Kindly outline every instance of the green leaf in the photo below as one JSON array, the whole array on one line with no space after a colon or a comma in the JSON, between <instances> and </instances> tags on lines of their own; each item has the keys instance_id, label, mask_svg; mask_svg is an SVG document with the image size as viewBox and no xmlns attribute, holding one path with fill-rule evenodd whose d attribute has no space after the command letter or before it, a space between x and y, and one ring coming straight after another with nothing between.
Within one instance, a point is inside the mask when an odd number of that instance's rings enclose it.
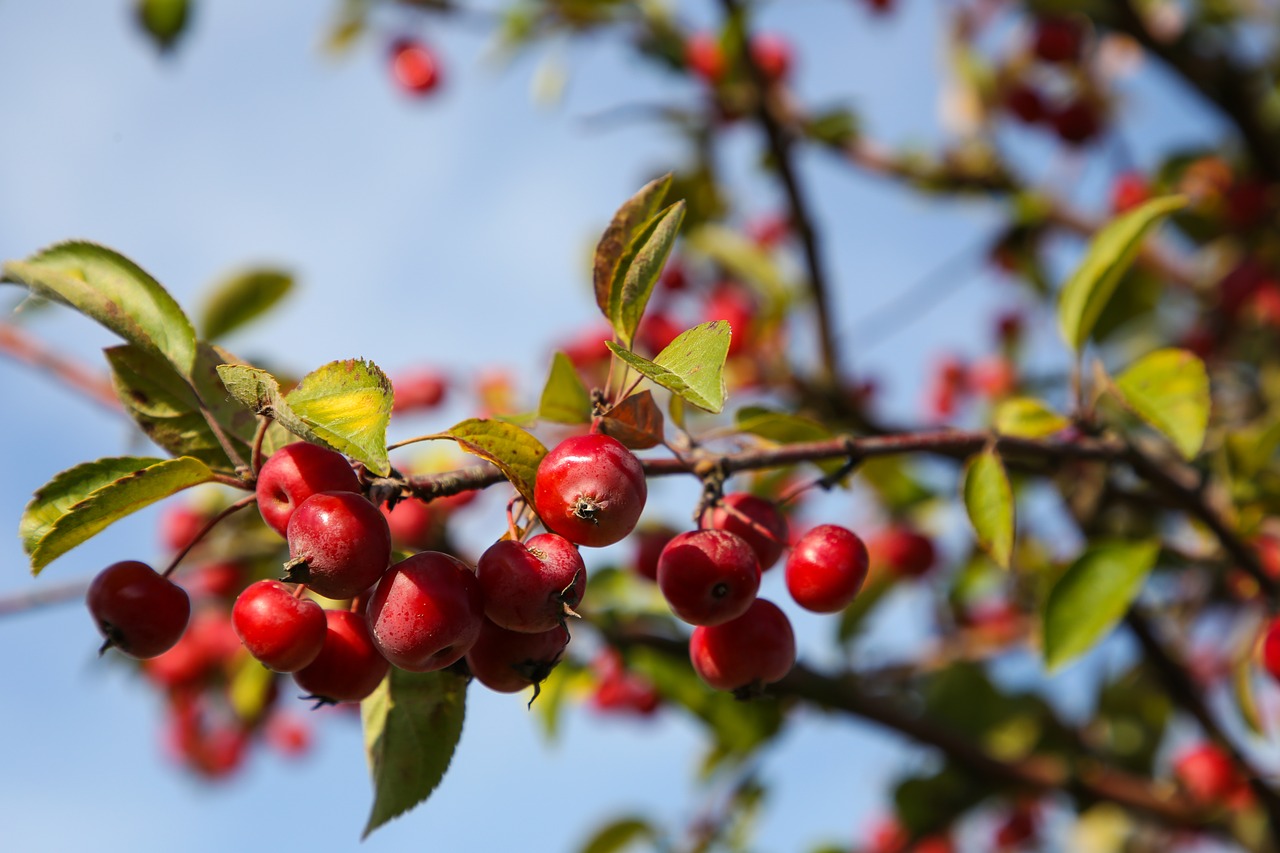
<instances>
[{"instance_id":1,"label":"green leaf","mask_svg":"<svg viewBox=\"0 0 1280 853\"><path fill-rule=\"evenodd\" d=\"M193 326L176 301L147 273L127 258L107 248L86 242L66 242L48 248L23 261L13 261L3 264L3 281L26 286L35 295L63 303L90 317L126 340L163 357L184 377L191 377L197 354L197 342Z\"/></svg>"},{"instance_id":2,"label":"green leaf","mask_svg":"<svg viewBox=\"0 0 1280 853\"><path fill-rule=\"evenodd\" d=\"M234 467L199 409L202 399L229 439L233 440L243 459L248 458L256 422L254 415L228 397L217 372L217 367L231 360L230 356L205 343L200 343L194 373L194 386L200 393L199 400L189 383L160 357L131 343L105 349L115 391L126 410L152 441L175 456L193 456L213 468L229 470Z\"/></svg>"},{"instance_id":3,"label":"green leaf","mask_svg":"<svg viewBox=\"0 0 1280 853\"><path fill-rule=\"evenodd\" d=\"M528 503L531 508L534 504L534 487L538 467L547 450L535 436L515 425L496 420L480 419L468 419L452 427L443 437L451 437L467 452L485 459L496 465Z\"/></svg>"},{"instance_id":4,"label":"green leaf","mask_svg":"<svg viewBox=\"0 0 1280 853\"><path fill-rule=\"evenodd\" d=\"M610 295L610 321L619 339L625 346L630 347L648 301L672 248L685 214L685 203L680 201L661 211L637 233L619 261Z\"/></svg>"},{"instance_id":5,"label":"green leaf","mask_svg":"<svg viewBox=\"0 0 1280 853\"><path fill-rule=\"evenodd\" d=\"M1027 397L1016 397L1002 401L996 409L994 417L994 428L999 434L1014 437L1033 439L1046 437L1060 431L1069 425L1069 421L1064 417L1053 410L1043 400Z\"/></svg>"},{"instance_id":6,"label":"green leaf","mask_svg":"<svg viewBox=\"0 0 1280 853\"><path fill-rule=\"evenodd\" d=\"M590 395L569 358L563 352L556 352L540 399L538 417L544 420L560 423L573 424L590 423L592 411Z\"/></svg>"},{"instance_id":7,"label":"green leaf","mask_svg":"<svg viewBox=\"0 0 1280 853\"><path fill-rule=\"evenodd\" d=\"M425 801L438 785L447 770L461 734L465 713L466 679L448 672L413 673L392 667L386 679L361 705L366 751L374 786L374 802L362 838L367 838L374 830Z\"/></svg>"},{"instance_id":8,"label":"green leaf","mask_svg":"<svg viewBox=\"0 0 1280 853\"><path fill-rule=\"evenodd\" d=\"M625 817L614 820L595 831L580 849L580 853L616 853L633 846L636 842L651 841L657 839L657 833L647 821L638 817Z\"/></svg>"},{"instance_id":9,"label":"green leaf","mask_svg":"<svg viewBox=\"0 0 1280 853\"><path fill-rule=\"evenodd\" d=\"M651 362L612 342L606 342L611 351L627 364L648 378L671 391L693 405L713 413L722 411L726 393L723 369L730 344L731 330L727 321L716 320L695 327L681 334Z\"/></svg>"},{"instance_id":10,"label":"green leaf","mask_svg":"<svg viewBox=\"0 0 1280 853\"><path fill-rule=\"evenodd\" d=\"M261 720L274 703L276 684L275 673L243 650L233 662L233 669L227 691L227 698L232 709L239 720L248 723L254 723Z\"/></svg>"},{"instance_id":11,"label":"green leaf","mask_svg":"<svg viewBox=\"0 0 1280 853\"><path fill-rule=\"evenodd\" d=\"M36 493L25 509L20 524L20 535L24 550L29 556L33 575L37 575L52 561L127 515L192 486L211 481L214 475L202 461L189 457L166 460L143 457L121 457L103 459L79 465L58 474Z\"/></svg>"},{"instance_id":12,"label":"green leaf","mask_svg":"<svg viewBox=\"0 0 1280 853\"><path fill-rule=\"evenodd\" d=\"M593 282L597 303L606 319L613 323L616 315L614 307L620 300L620 294L614 293L620 281L619 268L628 249L645 226L657 217L674 177L667 174L645 185L617 210L597 245L593 263Z\"/></svg>"},{"instance_id":13,"label":"green leaf","mask_svg":"<svg viewBox=\"0 0 1280 853\"><path fill-rule=\"evenodd\" d=\"M772 410L762 406L746 406L735 413L735 425L739 432L749 433L779 444L787 444L825 440L834 434L818 421L801 416ZM838 459L813 462L816 466L828 474L838 471L845 463Z\"/></svg>"},{"instance_id":14,"label":"green leaf","mask_svg":"<svg viewBox=\"0 0 1280 853\"><path fill-rule=\"evenodd\" d=\"M1053 670L1085 653L1115 627L1139 593L1148 574L1154 566L1159 552L1159 543L1155 541L1130 542L1117 540L1092 544L1056 582L1046 600L1042 616L1043 648L1046 665Z\"/></svg>"},{"instance_id":15,"label":"green leaf","mask_svg":"<svg viewBox=\"0 0 1280 853\"><path fill-rule=\"evenodd\" d=\"M210 340L220 338L265 313L290 292L294 283L292 275L282 270L263 268L244 271L217 283L203 304L199 323L203 338Z\"/></svg>"},{"instance_id":16,"label":"green leaf","mask_svg":"<svg viewBox=\"0 0 1280 853\"><path fill-rule=\"evenodd\" d=\"M989 448L971 458L966 468L963 490L965 506L980 545L1003 568L1009 568L1015 536L1015 509L1010 481L1001 460L994 449Z\"/></svg>"},{"instance_id":17,"label":"green leaf","mask_svg":"<svg viewBox=\"0 0 1280 853\"><path fill-rule=\"evenodd\" d=\"M1187 460L1194 459L1203 445L1209 419L1211 400L1208 375L1203 362L1193 352L1177 349L1162 349L1151 353L1138 360L1116 378L1113 386L1124 405L1169 439Z\"/></svg>"},{"instance_id":18,"label":"green leaf","mask_svg":"<svg viewBox=\"0 0 1280 853\"><path fill-rule=\"evenodd\" d=\"M281 395L278 381L267 371L240 364L223 365L216 368L227 391L257 414L268 416L299 437L328 446L355 459L381 477L391 472L386 447L386 430L392 406L391 383L376 365L359 359L332 362L306 375L288 395Z\"/></svg>"},{"instance_id":19,"label":"green leaf","mask_svg":"<svg viewBox=\"0 0 1280 853\"><path fill-rule=\"evenodd\" d=\"M136 0L135 12L138 22L161 50L169 50L183 32L189 20L189 0Z\"/></svg>"},{"instance_id":20,"label":"green leaf","mask_svg":"<svg viewBox=\"0 0 1280 853\"><path fill-rule=\"evenodd\" d=\"M716 224L704 224L686 235L685 244L694 251L710 259L723 268L733 277L753 285L774 304L785 302L791 289L771 255L753 242L732 229Z\"/></svg>"},{"instance_id":21,"label":"green leaf","mask_svg":"<svg viewBox=\"0 0 1280 853\"><path fill-rule=\"evenodd\" d=\"M1156 224L1188 202L1183 196L1167 196L1150 200L1113 220L1093 238L1081 263L1062 288L1059 298L1059 324L1065 340L1077 351L1082 349L1102 311L1114 292L1123 274L1132 263L1138 252L1143 238Z\"/></svg>"}]
</instances>

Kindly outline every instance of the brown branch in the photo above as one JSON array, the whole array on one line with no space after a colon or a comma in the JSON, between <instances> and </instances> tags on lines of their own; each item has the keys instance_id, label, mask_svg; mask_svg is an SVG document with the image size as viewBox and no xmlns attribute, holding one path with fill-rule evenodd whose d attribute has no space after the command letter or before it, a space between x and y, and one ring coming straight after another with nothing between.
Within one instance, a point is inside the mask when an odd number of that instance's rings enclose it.
<instances>
[{"instance_id":1,"label":"brown branch","mask_svg":"<svg viewBox=\"0 0 1280 853\"><path fill-rule=\"evenodd\" d=\"M819 250L817 231L804 188L799 178L792 151L793 136L779 115L776 92L751 56L749 31L744 20L742 24L743 43L742 60L756 93L755 102L756 117L766 137L770 154L788 200L791 223L800 241L808 274L808 285L815 305L822 362L822 379L827 386L835 387L842 367L832 324L833 318L830 302L830 288ZM742 6L738 0L720 0L726 17L742 19Z\"/></svg>"},{"instance_id":2,"label":"brown branch","mask_svg":"<svg viewBox=\"0 0 1280 853\"><path fill-rule=\"evenodd\" d=\"M1195 683L1186 670L1161 643L1152 626L1138 608L1134 607L1125 615L1125 622L1138 640L1144 652L1144 660L1154 671L1175 703L1193 716L1205 733L1223 749L1246 778L1250 787L1267 813L1270 825L1270 833L1274 841L1280 842L1280 797L1241 751L1237 748L1211 714L1203 698L1203 691Z\"/></svg>"},{"instance_id":3,"label":"brown branch","mask_svg":"<svg viewBox=\"0 0 1280 853\"><path fill-rule=\"evenodd\" d=\"M93 578L86 578L40 589L16 594L0 598L0 617L12 615L51 605L84 599Z\"/></svg>"},{"instance_id":4,"label":"brown branch","mask_svg":"<svg viewBox=\"0 0 1280 853\"><path fill-rule=\"evenodd\" d=\"M38 339L12 324L0 322L0 354L6 355L19 362L33 366L49 374L74 390L81 392L93 402L118 414L124 411L109 379L55 352Z\"/></svg>"},{"instance_id":5,"label":"brown branch","mask_svg":"<svg viewBox=\"0 0 1280 853\"><path fill-rule=\"evenodd\" d=\"M895 702L870 696L864 681L850 674L823 674L798 664L785 678L767 688L767 694L779 698L794 698L819 708L846 713L877 724L939 751L968 771L995 783L1036 792L1067 790L1079 798L1112 801L1168 825L1214 831L1218 828L1214 815L1178 793L1165 790L1146 779L1093 760L1071 763L1046 757L1007 761L992 756L972 740L945 728ZM643 646L673 657L687 658L686 642L641 632L605 630L609 642L624 646Z\"/></svg>"}]
</instances>

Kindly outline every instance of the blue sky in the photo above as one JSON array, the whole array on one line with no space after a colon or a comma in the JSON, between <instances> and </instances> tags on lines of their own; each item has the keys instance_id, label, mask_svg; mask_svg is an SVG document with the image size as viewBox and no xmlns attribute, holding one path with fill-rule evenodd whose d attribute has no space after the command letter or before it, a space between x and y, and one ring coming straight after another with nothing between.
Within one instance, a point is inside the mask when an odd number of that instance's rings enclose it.
<instances>
[{"instance_id":1,"label":"blue sky","mask_svg":"<svg viewBox=\"0 0 1280 853\"><path fill-rule=\"evenodd\" d=\"M339 357L366 356L390 371L424 362L466 377L494 365L508 366L530 390L540 381L554 345L597 318L585 273L588 250L615 206L679 151L674 140L645 123L594 128L584 119L621 104L671 97L691 102L696 90L619 57L612 44L560 45L499 67L475 32L445 26L426 33L446 62L446 85L438 97L412 103L390 85L380 39L334 63L316 49L335 2L205 2L177 55L162 60L130 25L127 2L1 3L0 259L19 258L58 240L81 236L115 247L146 267L188 308L198 304L204 284L247 262L274 262L296 271L300 286L286 309L230 338L229 348L305 370ZM322 726L313 755L296 764L260 753L230 786L202 785L165 763L159 744L160 703L123 668L95 660L96 633L81 605L73 604L0 619L0 671L8 678L0 708L6 848L25 852L353 848L370 802L358 725L337 718ZM700 750L697 729L674 712L642 725L572 712L561 744L545 747L521 700L476 689L455 765L430 803L372 836L367 850L565 850L611 813L641 812L677 824L695 813L704 793L691 782ZM905 0L898 16L876 21L854 2L773 3L762 20L802 44L798 83L807 98L847 98L881 139L930 143L940 138L937 107L942 35L934 4ZM837 328L848 330L885 299L992 234L1000 213L991 204L938 204L809 152L802 159L836 280ZM809 714L761 759L774 788L762 829L762 849L848 838L883 806L878 791L918 757L880 732ZM77 462L141 449L126 426L23 367L0 359L0 522L15 526L28 495L55 473ZM1019 299L1012 286L972 263L954 273L964 291L868 354L846 339L852 361L889 380L888 407L905 418L918 414L920 376L941 350L979 353L988 346L991 310ZM0 596L88 576L118 558L158 559L154 511L129 519L31 579L15 536L0 537ZM1157 75L1143 71L1129 87L1136 107L1121 118L1140 159L1170 140L1202 134L1212 123ZM92 365L112 338L84 319L56 308L28 324L43 339ZM725 161L747 208L767 212L781 202L775 188L749 173L759 140L743 129L725 141ZM530 96L532 77L551 55L571 72L564 102L540 107ZM475 548L501 527L495 502L468 530ZM921 617L927 605L907 596L884 619ZM834 522L859 510L843 495L823 507ZM814 646L828 624L797 615L800 631ZM1032 163L1044 161L1051 149L1030 142L1017 149ZM689 3L690 15L708 20L709 5ZM402 18L381 18L384 33L398 32ZM673 487L664 505L691 500ZM764 594L784 596L774 576ZM0 290L6 311L17 295Z\"/></svg>"}]
</instances>

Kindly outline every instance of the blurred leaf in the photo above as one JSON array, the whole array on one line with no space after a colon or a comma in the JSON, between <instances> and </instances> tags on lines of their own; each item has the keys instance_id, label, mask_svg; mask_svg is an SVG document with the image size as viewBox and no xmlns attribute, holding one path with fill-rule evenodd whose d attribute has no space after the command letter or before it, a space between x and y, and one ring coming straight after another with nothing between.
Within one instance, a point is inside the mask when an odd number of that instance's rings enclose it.
<instances>
[{"instance_id":1,"label":"blurred leaf","mask_svg":"<svg viewBox=\"0 0 1280 853\"><path fill-rule=\"evenodd\" d=\"M1165 293L1165 285L1162 278L1141 267L1134 266L1127 270L1121 278L1112 296L1106 303L1093 328L1092 337L1097 343L1106 341L1122 330L1130 329L1135 320L1151 315Z\"/></svg>"},{"instance_id":2,"label":"blurred leaf","mask_svg":"<svg viewBox=\"0 0 1280 853\"><path fill-rule=\"evenodd\" d=\"M327 27L320 47L325 53L335 57L342 56L350 52L367 30L367 24L363 11L355 11L350 8L353 4L347 2L345 10Z\"/></svg>"},{"instance_id":3,"label":"blurred leaf","mask_svg":"<svg viewBox=\"0 0 1280 853\"><path fill-rule=\"evenodd\" d=\"M1147 775L1151 773L1173 710L1171 701L1150 669L1139 664L1105 685L1099 693L1095 720L1091 725L1090 737L1117 764L1132 772Z\"/></svg>"},{"instance_id":4,"label":"blurred leaf","mask_svg":"<svg viewBox=\"0 0 1280 853\"><path fill-rule=\"evenodd\" d=\"M213 468L230 470L234 467L200 410L201 399L243 458L248 459L256 423L254 415L236 402L229 399L217 373L217 367L231 360L230 356L201 341L194 371L195 387L200 392L200 400L190 385L164 360L152 352L132 344L119 345L105 350L115 390L125 409L151 440L175 456L193 456Z\"/></svg>"},{"instance_id":5,"label":"blurred leaf","mask_svg":"<svg viewBox=\"0 0 1280 853\"><path fill-rule=\"evenodd\" d=\"M240 721L252 724L262 719L274 700L275 673L254 658L242 649L235 659L227 693L228 699L232 709Z\"/></svg>"},{"instance_id":6,"label":"blurred leaf","mask_svg":"<svg viewBox=\"0 0 1280 853\"><path fill-rule=\"evenodd\" d=\"M52 246L22 261L4 263L1 281L27 286L33 294L66 304L98 322L127 341L162 356L185 378L191 378L197 355L197 342L193 326L178 304L157 281L130 260L112 250L88 242L72 241Z\"/></svg>"},{"instance_id":7,"label":"blurred leaf","mask_svg":"<svg viewBox=\"0 0 1280 853\"><path fill-rule=\"evenodd\" d=\"M1097 233L1091 242L1081 263L1062 287L1059 297L1059 323L1064 338L1077 351L1081 350L1091 334L1098 319L1124 274L1138 253L1142 240L1153 227L1170 214L1184 207L1187 200L1181 196L1168 196L1150 200L1118 217Z\"/></svg>"},{"instance_id":8,"label":"blurred leaf","mask_svg":"<svg viewBox=\"0 0 1280 853\"><path fill-rule=\"evenodd\" d=\"M925 835L943 828L991 794L991 787L953 764L949 763L934 775L913 778L899 783L894 792L895 813L904 828L913 836Z\"/></svg>"},{"instance_id":9,"label":"blurred leaf","mask_svg":"<svg viewBox=\"0 0 1280 853\"><path fill-rule=\"evenodd\" d=\"M692 250L710 259L725 269L735 278L753 285L775 306L786 303L790 289L774 258L755 243L732 229L716 224L703 224L686 235L685 244Z\"/></svg>"},{"instance_id":10,"label":"blurred leaf","mask_svg":"<svg viewBox=\"0 0 1280 853\"><path fill-rule=\"evenodd\" d=\"M1232 664L1232 690L1240 716L1251 734L1257 737L1266 738L1267 732L1259 705L1253 676L1252 657L1248 655L1242 655Z\"/></svg>"},{"instance_id":11,"label":"blurred leaf","mask_svg":"<svg viewBox=\"0 0 1280 853\"><path fill-rule=\"evenodd\" d=\"M220 365L217 370L228 392L243 404L258 414L268 416L299 437L324 445L355 459L381 477L391 472L386 447L386 431L393 401L391 383L376 365L359 359L331 362L306 375L288 395L281 395L279 384L267 371L240 364Z\"/></svg>"},{"instance_id":12,"label":"blurred leaf","mask_svg":"<svg viewBox=\"0 0 1280 853\"><path fill-rule=\"evenodd\" d=\"M684 202L677 202L662 211L640 230L619 260L615 281L611 293L611 323L621 342L627 347L631 346L653 289L661 274L676 238L685 214Z\"/></svg>"},{"instance_id":13,"label":"blurred leaf","mask_svg":"<svg viewBox=\"0 0 1280 853\"><path fill-rule=\"evenodd\" d=\"M926 502L934 498L934 492L909 473L906 461L900 457L880 457L864 460L858 467L857 472L875 491L890 513L900 513Z\"/></svg>"},{"instance_id":14,"label":"blurred leaf","mask_svg":"<svg viewBox=\"0 0 1280 853\"><path fill-rule=\"evenodd\" d=\"M533 435L517 426L496 420L468 419L452 427L444 437L453 437L462 449L487 460L496 465L528 503L530 507L534 506L534 487L538 467L547 450Z\"/></svg>"},{"instance_id":15,"label":"blurred leaf","mask_svg":"<svg viewBox=\"0 0 1280 853\"><path fill-rule=\"evenodd\" d=\"M260 267L242 272L216 283L204 302L199 323L203 338L212 340L222 337L267 312L291 291L294 283L292 275L281 270Z\"/></svg>"},{"instance_id":16,"label":"blurred leaf","mask_svg":"<svg viewBox=\"0 0 1280 853\"><path fill-rule=\"evenodd\" d=\"M770 740L781 726L782 713L778 703L767 699L743 702L735 699L730 693L711 690L698 677L687 659L676 659L651 649L637 648L630 653L629 667L648 678L667 700L683 707L702 720L710 729L715 740L723 749L725 757L743 757Z\"/></svg>"},{"instance_id":17,"label":"blurred leaf","mask_svg":"<svg viewBox=\"0 0 1280 853\"><path fill-rule=\"evenodd\" d=\"M562 351L554 354L551 368L540 398L538 418L557 423L573 424L590 423L592 408L590 396L587 390L569 358Z\"/></svg>"},{"instance_id":18,"label":"blurred leaf","mask_svg":"<svg viewBox=\"0 0 1280 853\"><path fill-rule=\"evenodd\" d=\"M190 5L188 0L136 0L135 12L138 23L162 51L170 49L185 30L189 20Z\"/></svg>"},{"instance_id":19,"label":"blurred leaf","mask_svg":"<svg viewBox=\"0 0 1280 853\"><path fill-rule=\"evenodd\" d=\"M392 667L387 677L372 695L360 703L366 751L374 786L374 803L362 838L367 838L374 830L425 801L438 785L447 770L461 734L465 712L466 679L448 672L413 673Z\"/></svg>"},{"instance_id":20,"label":"blurred leaf","mask_svg":"<svg viewBox=\"0 0 1280 853\"><path fill-rule=\"evenodd\" d=\"M1057 581L1045 602L1043 617L1043 650L1046 666L1052 671L1089 650L1115 627L1139 593L1147 576L1155 564L1160 548L1158 541L1133 542L1117 540L1091 544Z\"/></svg>"},{"instance_id":21,"label":"blurred leaf","mask_svg":"<svg viewBox=\"0 0 1280 853\"><path fill-rule=\"evenodd\" d=\"M638 247L654 236L655 224L660 220L659 211L672 182L672 177L669 173L653 181L643 187L617 210L597 245L593 265L593 282L597 303L605 317L629 346L631 336L622 334L619 328L620 307L623 301L623 281Z\"/></svg>"},{"instance_id":22,"label":"blurred leaf","mask_svg":"<svg viewBox=\"0 0 1280 853\"><path fill-rule=\"evenodd\" d=\"M651 362L626 350L612 342L606 342L609 349L625 363L693 405L713 413L722 411L726 393L726 385L723 372L732 333L728 323L722 319L701 324L680 334Z\"/></svg>"},{"instance_id":23,"label":"blurred leaf","mask_svg":"<svg viewBox=\"0 0 1280 853\"><path fill-rule=\"evenodd\" d=\"M989 448L971 458L966 468L963 489L965 506L979 543L1002 568L1008 568L1013 548L1015 531L1015 509L1010 481L1001 461L994 449Z\"/></svg>"},{"instance_id":24,"label":"blurred leaf","mask_svg":"<svg viewBox=\"0 0 1280 853\"><path fill-rule=\"evenodd\" d=\"M615 438L632 450L648 449L661 444L664 438L664 421L662 413L648 389L627 397L598 421L598 431Z\"/></svg>"},{"instance_id":25,"label":"blurred leaf","mask_svg":"<svg viewBox=\"0 0 1280 853\"><path fill-rule=\"evenodd\" d=\"M779 444L786 444L826 440L834 434L821 423L805 417L772 410L762 406L746 406L735 413L735 426L739 432L749 433ZM828 476L838 471L846 464L837 458L812 462Z\"/></svg>"},{"instance_id":26,"label":"blurred leaf","mask_svg":"<svg viewBox=\"0 0 1280 853\"><path fill-rule=\"evenodd\" d=\"M638 842L653 842L659 835L647 821L639 817L622 817L614 820L595 831L580 849L581 853L613 853L635 847Z\"/></svg>"},{"instance_id":27,"label":"blurred leaf","mask_svg":"<svg viewBox=\"0 0 1280 853\"><path fill-rule=\"evenodd\" d=\"M820 144L839 149L844 148L856 140L860 129L857 116L848 108L834 108L810 115L804 124L803 131L807 137Z\"/></svg>"},{"instance_id":28,"label":"blurred leaf","mask_svg":"<svg viewBox=\"0 0 1280 853\"><path fill-rule=\"evenodd\" d=\"M1023 438L1034 439L1046 437L1060 431L1069 425L1069 420L1052 410L1043 400L1026 397L1015 397L1000 402L993 418L996 432L1002 435Z\"/></svg>"},{"instance_id":29,"label":"blurred leaf","mask_svg":"<svg viewBox=\"0 0 1280 853\"><path fill-rule=\"evenodd\" d=\"M211 481L214 475L205 464L191 457L164 460L142 457L118 457L84 463L62 472L37 491L25 509L20 524L20 534L25 552L29 555L33 575L37 575L47 564L129 514L189 487Z\"/></svg>"},{"instance_id":30,"label":"blurred leaf","mask_svg":"<svg viewBox=\"0 0 1280 853\"><path fill-rule=\"evenodd\" d=\"M894 578L887 571L870 575L854 599L841 613L837 633L837 638L841 644L847 644L858 636L865 624L866 617L874 610L875 606L894 585Z\"/></svg>"},{"instance_id":31,"label":"blurred leaf","mask_svg":"<svg viewBox=\"0 0 1280 853\"><path fill-rule=\"evenodd\" d=\"M1209 419L1211 400L1208 374L1202 361L1193 352L1177 349L1161 349L1144 356L1116 377L1114 386L1123 404L1169 439L1188 462L1197 455L1203 445Z\"/></svg>"}]
</instances>

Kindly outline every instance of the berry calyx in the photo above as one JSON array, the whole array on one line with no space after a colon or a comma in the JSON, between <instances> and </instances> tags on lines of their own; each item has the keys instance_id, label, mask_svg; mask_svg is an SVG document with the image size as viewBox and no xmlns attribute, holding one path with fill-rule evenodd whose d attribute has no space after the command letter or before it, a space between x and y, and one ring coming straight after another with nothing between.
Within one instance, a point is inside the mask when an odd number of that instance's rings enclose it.
<instances>
[{"instance_id":1,"label":"berry calyx","mask_svg":"<svg viewBox=\"0 0 1280 853\"><path fill-rule=\"evenodd\" d=\"M744 693L757 692L764 685L778 681L788 673L794 664L796 654L794 633L788 617L776 605L764 599L755 599L742 615L720 625L695 627L690 639L690 656L694 669L702 680L715 689Z\"/></svg>"},{"instance_id":2,"label":"berry calyx","mask_svg":"<svg viewBox=\"0 0 1280 853\"><path fill-rule=\"evenodd\" d=\"M279 581L264 579L251 584L238 596L232 609L231 621L237 635L251 655L270 669L279 672L296 672L314 661L323 646L327 630L327 622L323 610L314 600L296 597L292 591Z\"/></svg>"},{"instance_id":3,"label":"berry calyx","mask_svg":"<svg viewBox=\"0 0 1280 853\"><path fill-rule=\"evenodd\" d=\"M585 565L576 547L564 537L554 534L541 534L524 543L513 540L501 540L493 544L479 559L476 575L484 596L486 616L499 626L511 631L537 633L549 631L563 623L566 615L576 615L573 609L581 602L586 586Z\"/></svg>"},{"instance_id":4,"label":"berry calyx","mask_svg":"<svg viewBox=\"0 0 1280 853\"><path fill-rule=\"evenodd\" d=\"M722 501L703 514L702 523L703 528L725 530L741 537L752 547L758 558L761 571L765 571L775 565L789 541L789 527L785 518L774 503L746 492L725 494Z\"/></svg>"},{"instance_id":5,"label":"berry calyx","mask_svg":"<svg viewBox=\"0 0 1280 853\"><path fill-rule=\"evenodd\" d=\"M866 547L859 537L845 528L835 525L818 525L800 538L786 563L785 578L788 590L798 604L808 610L821 613L838 612L850 604L856 596L867 576L869 561Z\"/></svg>"},{"instance_id":6,"label":"berry calyx","mask_svg":"<svg viewBox=\"0 0 1280 853\"><path fill-rule=\"evenodd\" d=\"M487 687L497 692L514 693L532 685L536 686L547 677L559 661L570 638L568 630L561 624L547 631L535 633L510 631L485 618L482 624L478 637L466 655L468 667L475 678Z\"/></svg>"},{"instance_id":7,"label":"berry calyx","mask_svg":"<svg viewBox=\"0 0 1280 853\"><path fill-rule=\"evenodd\" d=\"M336 492L320 492L305 500L291 516L287 529L290 557L286 570L290 581L307 584L315 593L331 599L350 599L378 581L389 564L391 555L391 539L387 521L378 508L358 493Z\"/></svg>"},{"instance_id":8,"label":"berry calyx","mask_svg":"<svg viewBox=\"0 0 1280 853\"><path fill-rule=\"evenodd\" d=\"M377 651L365 620L359 615L345 610L325 610L327 628L322 648L313 662L293 674L294 681L312 697L322 704L332 704L361 701L373 692L389 671L389 663Z\"/></svg>"},{"instance_id":9,"label":"berry calyx","mask_svg":"<svg viewBox=\"0 0 1280 853\"><path fill-rule=\"evenodd\" d=\"M391 663L405 670L425 672L441 669L461 659L476 641L483 619L485 604L479 580L465 563L446 553L428 551L414 555L392 566L378 584L368 604L367 619L377 648Z\"/></svg>"},{"instance_id":10,"label":"berry calyx","mask_svg":"<svg viewBox=\"0 0 1280 853\"><path fill-rule=\"evenodd\" d=\"M647 496L647 486L640 461L621 442L607 435L593 433L567 438L545 456L539 466L535 486L535 508L545 527L574 543L590 547L603 547L624 539L634 528L643 510Z\"/></svg>"},{"instance_id":11,"label":"berry calyx","mask_svg":"<svg viewBox=\"0 0 1280 853\"><path fill-rule=\"evenodd\" d=\"M105 640L102 651L113 646L131 657L144 659L158 656L176 644L186 628L190 615L190 601L186 591L156 572L147 564L137 561L121 561L108 566L93 579L87 592L86 604Z\"/></svg>"},{"instance_id":12,"label":"berry calyx","mask_svg":"<svg viewBox=\"0 0 1280 853\"><path fill-rule=\"evenodd\" d=\"M276 451L262 466L258 474L255 490L259 510L265 522L282 536L286 536L289 519L300 504L316 493L336 491L360 492L360 484L349 463L341 454L323 447L305 442L295 442Z\"/></svg>"},{"instance_id":13,"label":"berry calyx","mask_svg":"<svg viewBox=\"0 0 1280 853\"><path fill-rule=\"evenodd\" d=\"M658 585L674 614L681 619L695 625L718 625L742 615L755 599L760 583L760 568L755 552L745 540L735 534L721 530L698 530L680 534L671 540L661 554L658 565Z\"/></svg>"}]
</instances>

